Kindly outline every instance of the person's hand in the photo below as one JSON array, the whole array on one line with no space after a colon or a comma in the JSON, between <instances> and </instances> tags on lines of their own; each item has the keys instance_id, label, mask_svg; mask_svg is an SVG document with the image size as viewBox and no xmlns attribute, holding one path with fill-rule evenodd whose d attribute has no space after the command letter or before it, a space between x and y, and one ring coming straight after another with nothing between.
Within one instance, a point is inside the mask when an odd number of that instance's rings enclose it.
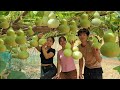
<instances>
[{"instance_id":1,"label":"person's hand","mask_svg":"<svg viewBox=\"0 0 120 90\"><path fill-rule=\"evenodd\" d=\"M100 50L95 48L93 48L93 54L95 57L97 61L98 59L98 62L101 62L102 61L102 57L100 55Z\"/></svg>"},{"instance_id":2,"label":"person's hand","mask_svg":"<svg viewBox=\"0 0 120 90\"><path fill-rule=\"evenodd\" d=\"M59 79L60 78L60 74L56 74L52 79Z\"/></svg>"},{"instance_id":3,"label":"person's hand","mask_svg":"<svg viewBox=\"0 0 120 90\"><path fill-rule=\"evenodd\" d=\"M93 48L93 52L95 56L96 55L100 54L99 49L95 48Z\"/></svg>"},{"instance_id":4,"label":"person's hand","mask_svg":"<svg viewBox=\"0 0 120 90\"><path fill-rule=\"evenodd\" d=\"M47 45L47 41L46 43L42 45L42 49L45 49Z\"/></svg>"}]
</instances>

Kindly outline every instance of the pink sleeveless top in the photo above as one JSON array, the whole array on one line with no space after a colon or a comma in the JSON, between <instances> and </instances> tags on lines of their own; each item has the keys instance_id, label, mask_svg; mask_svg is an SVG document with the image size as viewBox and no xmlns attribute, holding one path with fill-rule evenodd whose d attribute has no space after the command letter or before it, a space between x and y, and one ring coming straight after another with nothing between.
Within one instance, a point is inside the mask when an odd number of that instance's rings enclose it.
<instances>
[{"instance_id":1,"label":"pink sleeveless top","mask_svg":"<svg viewBox=\"0 0 120 90\"><path fill-rule=\"evenodd\" d=\"M63 53L63 50L59 50L57 55L58 59L59 61L60 59L60 61L62 72L68 72L76 69L75 62L74 64L74 59L71 57L65 57Z\"/></svg>"}]
</instances>

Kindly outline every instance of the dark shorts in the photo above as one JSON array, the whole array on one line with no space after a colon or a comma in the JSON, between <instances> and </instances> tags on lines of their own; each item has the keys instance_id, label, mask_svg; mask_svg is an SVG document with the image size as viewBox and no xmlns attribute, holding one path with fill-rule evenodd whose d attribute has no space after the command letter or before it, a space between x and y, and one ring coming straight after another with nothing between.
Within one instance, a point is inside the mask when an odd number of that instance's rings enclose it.
<instances>
[{"instance_id":1,"label":"dark shorts","mask_svg":"<svg viewBox=\"0 0 120 90\"><path fill-rule=\"evenodd\" d=\"M40 79L52 79L52 77L54 77L56 75L57 71L57 69L55 65L53 64L54 65L45 66L41 66L41 75Z\"/></svg>"},{"instance_id":2,"label":"dark shorts","mask_svg":"<svg viewBox=\"0 0 120 90\"><path fill-rule=\"evenodd\" d=\"M84 79L103 79L102 72L103 74L103 72L102 68L98 68L90 69L86 67L84 69Z\"/></svg>"}]
</instances>

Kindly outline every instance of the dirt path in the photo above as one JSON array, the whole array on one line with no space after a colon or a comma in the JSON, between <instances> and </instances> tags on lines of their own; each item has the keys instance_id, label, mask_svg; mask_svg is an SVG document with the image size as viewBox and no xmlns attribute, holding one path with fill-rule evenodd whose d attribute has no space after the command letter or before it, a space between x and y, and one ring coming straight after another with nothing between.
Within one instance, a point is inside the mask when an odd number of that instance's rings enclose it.
<instances>
[{"instance_id":1,"label":"dirt path","mask_svg":"<svg viewBox=\"0 0 120 90\"><path fill-rule=\"evenodd\" d=\"M104 73L103 74L103 78L106 79L120 79L120 74L115 70L113 70L113 68L119 65L120 65L120 61L116 60L112 60L108 59L110 60L103 60L102 65Z\"/></svg>"},{"instance_id":2,"label":"dirt path","mask_svg":"<svg viewBox=\"0 0 120 90\"><path fill-rule=\"evenodd\" d=\"M115 70L113 70L113 68L119 65L120 65L120 61L116 60L108 59L103 59L102 63L103 73L104 71L103 75L103 79L120 79L120 74ZM76 62L77 72L79 72L78 67L79 69L79 65L77 60Z\"/></svg>"}]
</instances>

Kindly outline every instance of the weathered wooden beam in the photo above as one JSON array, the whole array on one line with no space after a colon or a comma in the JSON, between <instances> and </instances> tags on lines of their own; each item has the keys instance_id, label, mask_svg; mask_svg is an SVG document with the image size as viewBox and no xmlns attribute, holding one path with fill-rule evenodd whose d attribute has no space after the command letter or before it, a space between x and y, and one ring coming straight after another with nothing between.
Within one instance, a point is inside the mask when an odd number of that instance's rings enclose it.
<instances>
[{"instance_id":1,"label":"weathered wooden beam","mask_svg":"<svg viewBox=\"0 0 120 90\"><path fill-rule=\"evenodd\" d=\"M18 22L19 21L21 17L23 17L28 14L29 11L24 11L13 23L13 24Z\"/></svg>"}]
</instances>

